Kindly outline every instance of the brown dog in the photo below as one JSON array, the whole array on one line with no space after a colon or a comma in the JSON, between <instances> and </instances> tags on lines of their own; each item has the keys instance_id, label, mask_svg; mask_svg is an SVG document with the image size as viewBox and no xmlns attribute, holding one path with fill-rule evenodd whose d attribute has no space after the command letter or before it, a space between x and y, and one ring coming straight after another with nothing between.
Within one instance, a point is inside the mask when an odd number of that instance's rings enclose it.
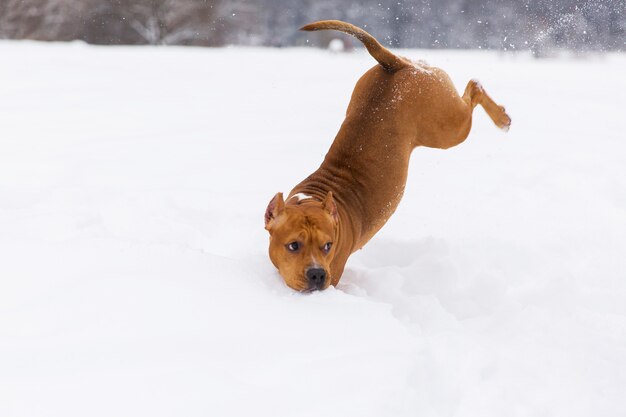
<instances>
[{"instance_id":1,"label":"brown dog","mask_svg":"<svg viewBox=\"0 0 626 417\"><path fill-rule=\"evenodd\" d=\"M479 103L498 127L508 131L511 121L505 110L491 99L477 81L470 80L461 98L444 71L394 55L363 30L342 21L321 21L304 26L302 30L311 31L333 29L348 33L363 42L369 52L379 63L363 75L356 85L343 123L320 168L295 187L285 202L282 193L277 193L266 208L265 227L270 233L269 256L288 286L298 291L321 290L338 283L348 257L366 244L394 212L404 192L410 154L418 146L446 149L463 142L470 132L473 108Z\"/></svg>"}]
</instances>

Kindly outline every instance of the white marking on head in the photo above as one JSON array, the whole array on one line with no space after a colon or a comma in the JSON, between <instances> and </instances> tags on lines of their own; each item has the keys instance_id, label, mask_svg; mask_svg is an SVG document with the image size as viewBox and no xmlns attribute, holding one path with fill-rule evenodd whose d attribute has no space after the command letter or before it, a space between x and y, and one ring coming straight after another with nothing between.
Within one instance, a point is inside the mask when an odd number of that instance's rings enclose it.
<instances>
[{"instance_id":1,"label":"white marking on head","mask_svg":"<svg viewBox=\"0 0 626 417\"><path fill-rule=\"evenodd\" d=\"M298 202L305 199L310 199L314 197L312 197L303 193L296 193L298 194L294 194L291 198L290 196L289 200L296 198Z\"/></svg>"}]
</instances>

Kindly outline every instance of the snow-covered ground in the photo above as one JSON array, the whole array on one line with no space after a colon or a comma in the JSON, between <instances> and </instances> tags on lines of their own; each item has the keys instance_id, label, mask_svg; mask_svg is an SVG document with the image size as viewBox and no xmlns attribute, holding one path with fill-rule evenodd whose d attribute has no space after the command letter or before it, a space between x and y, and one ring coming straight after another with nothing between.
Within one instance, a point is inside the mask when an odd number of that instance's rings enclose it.
<instances>
[{"instance_id":1,"label":"snow-covered ground","mask_svg":"<svg viewBox=\"0 0 626 417\"><path fill-rule=\"evenodd\" d=\"M478 52L402 51L404 55L444 67L461 90L475 76L514 119L510 133L501 133L477 108L472 132L466 143L447 151L417 149L413 154L405 198L393 218L366 248L352 257L338 289L304 295L287 289L269 261L262 213L276 191L287 191L319 165L339 126L355 82L374 62L366 53L336 54L308 49L103 48L82 45L0 42L0 409L1 417L168 416L525 416L626 416L626 55L534 60L527 56Z\"/></svg>"}]
</instances>

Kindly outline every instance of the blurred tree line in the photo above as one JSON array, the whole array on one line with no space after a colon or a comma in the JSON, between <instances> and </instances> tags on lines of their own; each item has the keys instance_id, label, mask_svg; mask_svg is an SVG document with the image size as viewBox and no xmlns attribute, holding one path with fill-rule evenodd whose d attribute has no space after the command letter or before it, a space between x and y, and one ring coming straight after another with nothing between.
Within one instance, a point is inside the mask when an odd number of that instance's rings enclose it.
<instances>
[{"instance_id":1,"label":"blurred tree line","mask_svg":"<svg viewBox=\"0 0 626 417\"><path fill-rule=\"evenodd\" d=\"M314 36L296 31L302 24L321 19L340 19L359 25L374 34L382 43L394 47L447 48L474 48L508 50L531 50L538 54L557 48L578 50L626 50L626 0L421 0L294 0L20 0L0 0L0 38L48 40L81 40L96 44L151 44L216 46L227 45L250 45L281 46L302 45L308 42L322 46L333 38L342 36L333 32ZM343 37L350 45L351 39Z\"/></svg>"}]
</instances>

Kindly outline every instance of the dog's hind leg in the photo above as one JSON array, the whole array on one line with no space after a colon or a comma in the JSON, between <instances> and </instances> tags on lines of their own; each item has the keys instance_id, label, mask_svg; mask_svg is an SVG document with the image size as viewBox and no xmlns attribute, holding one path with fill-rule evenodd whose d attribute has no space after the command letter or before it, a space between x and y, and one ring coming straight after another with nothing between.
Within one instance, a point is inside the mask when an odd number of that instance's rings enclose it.
<instances>
[{"instance_id":1,"label":"dog's hind leg","mask_svg":"<svg viewBox=\"0 0 626 417\"><path fill-rule=\"evenodd\" d=\"M492 99L485 91L481 83L473 79L468 82L462 98L472 109L480 104L484 109L488 115L496 125L496 126L505 131L508 131L511 123L511 119L506 112L504 107L497 104Z\"/></svg>"}]
</instances>

